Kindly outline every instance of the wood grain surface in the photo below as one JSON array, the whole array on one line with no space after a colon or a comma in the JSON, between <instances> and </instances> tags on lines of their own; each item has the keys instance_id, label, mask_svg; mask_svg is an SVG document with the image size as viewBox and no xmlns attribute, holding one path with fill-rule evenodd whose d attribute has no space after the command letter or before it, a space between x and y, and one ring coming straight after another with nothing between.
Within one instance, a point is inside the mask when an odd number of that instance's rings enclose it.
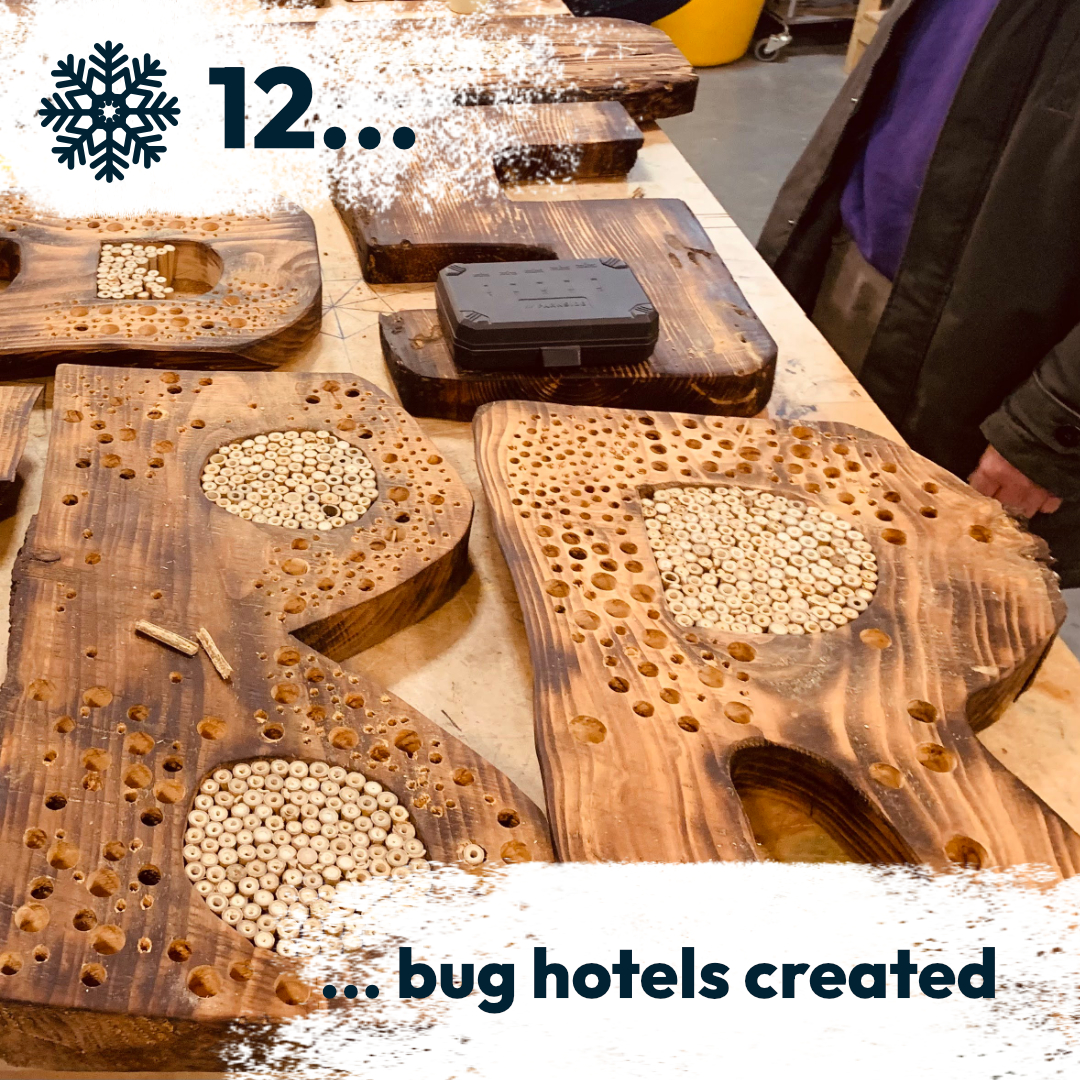
<instances>
[{"instance_id":1,"label":"wood grain surface","mask_svg":"<svg viewBox=\"0 0 1080 1080\"><path fill-rule=\"evenodd\" d=\"M1065 613L1042 543L1019 529L999 506L908 449L845 424L787 425L776 422L500 401L479 411L474 426L481 476L522 606L533 660L537 743L557 852L562 859L636 861L815 859L921 863L937 868L1042 864L1067 877L1080 861L1080 838L980 745L971 727L993 723L1034 673ZM867 612L829 635L740 637L703 628L681 629L666 606L639 507L641 496L677 484L739 485L817 502L865 531L881 565L877 592Z\"/></svg>"},{"instance_id":2,"label":"wood grain surface","mask_svg":"<svg viewBox=\"0 0 1080 1080\"><path fill-rule=\"evenodd\" d=\"M298 6L286 6L280 3L268 4L260 0L246 0L235 7L236 14L251 21L278 23L343 22L365 20L442 17L457 21L462 27L468 27L472 19L485 17L556 16L571 17L569 10L561 0L481 0L480 11L464 15L453 12L446 0L314 0Z\"/></svg>"},{"instance_id":3,"label":"wood grain surface","mask_svg":"<svg viewBox=\"0 0 1080 1080\"><path fill-rule=\"evenodd\" d=\"M30 414L43 388L39 384L0 386L0 483L12 483L16 480L18 466L28 439Z\"/></svg>"},{"instance_id":4,"label":"wood grain surface","mask_svg":"<svg viewBox=\"0 0 1080 1080\"><path fill-rule=\"evenodd\" d=\"M362 24L369 55L410 49L411 72L420 81L430 76L448 89L458 105L618 100L636 120L656 120L687 113L693 110L698 78L688 61L663 31L637 22L608 18L569 18L565 15L503 16L485 11L451 20L441 15L426 20L408 17L370 18ZM442 40L447 33L456 33L466 42L471 61L450 84L447 71L434 66L425 70L433 50L424 43L434 37ZM343 22L343 50L355 48L360 39L347 31L358 24ZM294 33L314 35L322 28L314 21L297 23ZM348 54L344 51L332 59L342 64Z\"/></svg>"},{"instance_id":5,"label":"wood grain surface","mask_svg":"<svg viewBox=\"0 0 1080 1080\"><path fill-rule=\"evenodd\" d=\"M534 373L458 371L432 310L402 311L380 317L380 335L388 368L406 408L419 415L466 421L486 401L521 397L573 403L692 409L736 415L754 415L769 401L777 350L688 207L677 200L633 199L538 202L513 201L502 191L497 179L584 179L624 174L633 164L642 136L619 106L608 103L466 110L478 125L505 133L505 148L494 154L490 184L480 193L448 186L433 208L411 198L408 178L392 204L378 209L337 197L339 211L356 240L364 275L369 281L401 283L431 281L450 263L617 256L630 264L660 314L660 337L650 361L633 365Z\"/></svg>"},{"instance_id":6,"label":"wood grain surface","mask_svg":"<svg viewBox=\"0 0 1080 1080\"><path fill-rule=\"evenodd\" d=\"M299 210L255 218L224 216L195 219L158 215L137 219L88 218L68 220L42 216L17 196L3 196L0 201L0 373L9 379L50 372L60 358L107 353L110 362L136 365L261 368L276 367L310 343L318 333L321 311L321 279L314 225L307 214ZM179 249L177 290L166 300L110 300L97 297L96 276L102 243L170 242Z\"/></svg>"},{"instance_id":7,"label":"wood grain surface","mask_svg":"<svg viewBox=\"0 0 1080 1080\"><path fill-rule=\"evenodd\" d=\"M487 866L552 857L545 817L495 767L366 676L345 671L306 638L341 657L412 623L450 597L464 577L472 504L468 491L412 419L379 389L348 374L203 374L66 366L58 368L53 431L40 509L15 568L10 664L0 700L0 848L7 870L0 882L0 995L19 1022L46 1032L56 1008L55 1030L66 1029L63 1010L75 1008L130 1017L95 1031L128 1033L127 1068L168 1059L174 1068L213 1066L214 1027L196 1039L180 1020L219 1024L243 1016L255 1023L326 1004L320 996L297 1006L275 991L288 961L252 945L212 913L184 876L181 850L187 812L198 783L219 764L260 756L322 760L359 769L399 795L433 861L456 863L467 840L485 848ZM376 466L380 496L358 525L325 532L300 532L243 520L206 500L199 484L203 464L222 442L274 430L326 427L363 449ZM235 670L226 682L203 652L189 658L133 631L142 618L189 637L204 625ZM218 993L200 997L193 971L209 966L219 974ZM97 1060L57 1047L57 1061L110 1062L111 1049L99 1043ZM103 927L124 944L114 953L98 941ZM235 963L250 965L250 979L229 977ZM84 979L93 963L104 971L98 986Z\"/></svg>"}]
</instances>

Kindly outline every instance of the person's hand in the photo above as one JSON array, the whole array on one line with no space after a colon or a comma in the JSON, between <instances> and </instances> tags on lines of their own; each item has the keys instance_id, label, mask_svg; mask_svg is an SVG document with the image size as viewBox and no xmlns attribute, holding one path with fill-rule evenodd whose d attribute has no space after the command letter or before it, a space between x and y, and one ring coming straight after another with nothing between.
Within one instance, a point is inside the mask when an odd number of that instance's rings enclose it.
<instances>
[{"instance_id":1,"label":"person's hand","mask_svg":"<svg viewBox=\"0 0 1080 1080\"><path fill-rule=\"evenodd\" d=\"M1029 519L1040 513L1052 514L1062 506L1062 500L1029 479L1018 469L1007 461L992 445L988 445L975 471L969 478L968 483L982 494L995 498L1008 510Z\"/></svg>"}]
</instances>

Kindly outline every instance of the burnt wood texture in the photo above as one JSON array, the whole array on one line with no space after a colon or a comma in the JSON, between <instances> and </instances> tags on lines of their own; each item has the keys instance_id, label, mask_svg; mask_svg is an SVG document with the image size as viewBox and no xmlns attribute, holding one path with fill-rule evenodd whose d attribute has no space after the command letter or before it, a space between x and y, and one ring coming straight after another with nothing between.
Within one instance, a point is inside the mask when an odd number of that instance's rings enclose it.
<instances>
[{"instance_id":1,"label":"burnt wood texture","mask_svg":"<svg viewBox=\"0 0 1080 1080\"><path fill-rule=\"evenodd\" d=\"M487 166L494 172L484 194L449 187L432 208L410 197L411 182L406 176L397 198L386 208L365 207L338 195L338 208L356 241L365 278L380 283L433 281L442 268L456 262L503 261L614 256L628 262L660 314L660 339L648 362L600 368L488 373L457 369L433 310L405 311L380 317L380 333L386 363L404 404L414 414L467 421L480 404L506 398L531 398L582 404L682 408L735 415L754 415L768 402L775 370L776 346L747 303L698 222L684 203L676 200L634 199L535 202L509 199L495 178L589 178L624 174L633 164L641 135L618 105L555 105L486 111L470 110L476 123L506 131L506 145Z\"/></svg>"},{"instance_id":2,"label":"burnt wood texture","mask_svg":"<svg viewBox=\"0 0 1080 1080\"><path fill-rule=\"evenodd\" d=\"M179 218L164 214L123 220L105 218L63 219L44 216L15 195L0 198L0 374L9 379L50 372L59 360L97 356L108 363L153 366L217 368L274 368L311 342L318 333L321 317L321 277L314 225L307 213L297 210L258 217ZM173 293L163 300L117 300L98 297L97 274L103 244L170 243L176 248Z\"/></svg>"},{"instance_id":3,"label":"burnt wood texture","mask_svg":"<svg viewBox=\"0 0 1080 1080\"><path fill-rule=\"evenodd\" d=\"M993 722L1032 677L1063 619L1064 609L1043 543L1020 529L997 504L905 447L844 424L788 425L767 421L501 401L478 412L474 425L480 474L523 609L535 674L536 737L557 853L562 859L604 861L833 860L977 867L1041 864L1069 877L1080 861L1080 837L980 745L973 732ZM877 556L880 579L867 611L831 634L738 634L675 622L644 527L641 499L672 485L741 486L808 501L861 528Z\"/></svg>"},{"instance_id":4,"label":"burnt wood texture","mask_svg":"<svg viewBox=\"0 0 1080 1080\"><path fill-rule=\"evenodd\" d=\"M465 578L472 505L468 490L412 419L379 389L348 374L192 373L61 365L57 372L53 427L41 504L13 573L11 656L0 700L0 848L6 869L0 882L5 927L0 939L0 1014L10 1021L3 1053L55 1066L213 1067L219 1037L242 1038L220 1026L242 1016L256 1025L327 1004L289 975L289 960L254 945L212 913L185 876L182 852L188 810L203 778L221 764L258 757L322 760L360 771L399 795L432 861L459 865L466 842L483 847L485 866L552 858L545 818L503 774L444 730L339 660L423 617L453 594ZM364 451L376 471L379 495L358 523L329 531L289 529L242 519L206 499L199 479L207 459L225 442L283 429L328 429ZM142 619L189 638L205 627L234 672L223 679L203 650L189 657L134 631ZM109 1015L96 1026L73 1009ZM77 1032L93 1029L78 1050Z\"/></svg>"},{"instance_id":5,"label":"burnt wood texture","mask_svg":"<svg viewBox=\"0 0 1080 1080\"><path fill-rule=\"evenodd\" d=\"M41 385L0 385L0 483L10 484L16 480L18 466L28 439L30 414L42 390Z\"/></svg>"}]
</instances>

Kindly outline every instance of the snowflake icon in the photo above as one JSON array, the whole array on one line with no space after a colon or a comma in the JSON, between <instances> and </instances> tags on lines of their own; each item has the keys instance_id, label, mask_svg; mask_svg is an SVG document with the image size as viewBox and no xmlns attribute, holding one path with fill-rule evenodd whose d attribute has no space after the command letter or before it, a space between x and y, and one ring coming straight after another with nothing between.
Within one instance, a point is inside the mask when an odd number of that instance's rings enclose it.
<instances>
[{"instance_id":1,"label":"snowflake icon","mask_svg":"<svg viewBox=\"0 0 1080 1080\"><path fill-rule=\"evenodd\" d=\"M42 98L42 127L54 125L58 144L51 149L61 163L74 170L75 164L86 165L88 156L97 180L123 180L129 163L150 168L167 150L155 129L165 131L168 123L176 127L179 110L175 96L167 100L165 91L154 97L154 90L161 87L160 77L168 72L146 53L141 62L122 53L123 44L108 42L95 44L93 56L76 62L72 53L52 71L57 91L52 98Z\"/></svg>"}]
</instances>

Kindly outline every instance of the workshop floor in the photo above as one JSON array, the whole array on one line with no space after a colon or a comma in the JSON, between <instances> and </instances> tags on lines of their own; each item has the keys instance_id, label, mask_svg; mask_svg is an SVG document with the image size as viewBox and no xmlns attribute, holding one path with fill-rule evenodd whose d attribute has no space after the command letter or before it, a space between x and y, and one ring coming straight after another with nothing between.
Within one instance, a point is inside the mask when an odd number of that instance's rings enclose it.
<instances>
[{"instance_id":1,"label":"workshop floor","mask_svg":"<svg viewBox=\"0 0 1080 1080\"><path fill-rule=\"evenodd\" d=\"M781 185L844 82L845 27L802 27L794 43L773 63L761 63L749 58L722 67L699 70L700 83L694 113L662 122L662 127L744 232L756 242ZM1080 655L1080 588L1065 592L1070 611L1061 635L1072 650Z\"/></svg>"}]
</instances>

